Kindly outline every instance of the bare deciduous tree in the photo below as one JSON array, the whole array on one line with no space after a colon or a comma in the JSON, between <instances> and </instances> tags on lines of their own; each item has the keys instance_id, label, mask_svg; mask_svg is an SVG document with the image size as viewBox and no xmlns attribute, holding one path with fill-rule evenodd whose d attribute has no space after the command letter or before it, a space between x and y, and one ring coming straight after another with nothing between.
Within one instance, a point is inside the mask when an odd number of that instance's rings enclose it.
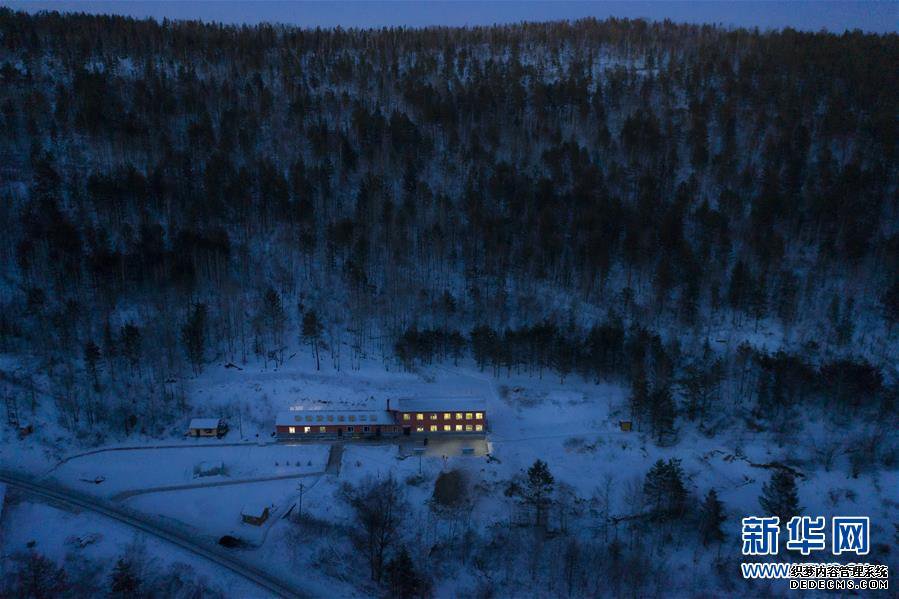
<instances>
[{"instance_id":1,"label":"bare deciduous tree","mask_svg":"<svg viewBox=\"0 0 899 599\"><path fill-rule=\"evenodd\" d=\"M375 581L381 581L386 558L391 548L397 543L400 533L400 526L409 507L403 489L392 476L383 480L368 478L355 487L346 485L341 489L341 497L353 510L356 526L352 530L351 534L354 544L366 554L370 568L370 578Z\"/></svg>"}]
</instances>

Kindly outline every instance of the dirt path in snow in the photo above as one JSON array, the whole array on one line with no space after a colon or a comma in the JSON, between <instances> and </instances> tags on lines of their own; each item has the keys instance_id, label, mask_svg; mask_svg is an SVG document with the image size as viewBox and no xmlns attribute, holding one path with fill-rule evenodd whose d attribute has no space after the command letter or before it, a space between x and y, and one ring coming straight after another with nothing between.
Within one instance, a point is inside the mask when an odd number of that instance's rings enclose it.
<instances>
[{"instance_id":1,"label":"dirt path in snow","mask_svg":"<svg viewBox=\"0 0 899 599\"><path fill-rule=\"evenodd\" d=\"M157 449L187 449L210 448L259 445L259 443L254 441L238 442L216 443L189 445L184 444L174 445L169 444L165 445L155 445L133 446L102 448L68 456L64 458L47 471L48 474L54 471L68 462L75 459L92 455L109 452L146 450Z\"/></svg>"},{"instance_id":2,"label":"dirt path in snow","mask_svg":"<svg viewBox=\"0 0 899 599\"><path fill-rule=\"evenodd\" d=\"M121 492L111 497L113 501L121 502L134 496L154 493L197 489L256 483L282 480L295 479L316 476L321 476L322 472L318 471L308 473L281 475L243 479L174 485L138 489Z\"/></svg>"},{"instance_id":3,"label":"dirt path in snow","mask_svg":"<svg viewBox=\"0 0 899 599\"><path fill-rule=\"evenodd\" d=\"M332 444L329 451L329 456L325 472L327 474L338 475L340 471L344 447L342 444Z\"/></svg>"}]
</instances>

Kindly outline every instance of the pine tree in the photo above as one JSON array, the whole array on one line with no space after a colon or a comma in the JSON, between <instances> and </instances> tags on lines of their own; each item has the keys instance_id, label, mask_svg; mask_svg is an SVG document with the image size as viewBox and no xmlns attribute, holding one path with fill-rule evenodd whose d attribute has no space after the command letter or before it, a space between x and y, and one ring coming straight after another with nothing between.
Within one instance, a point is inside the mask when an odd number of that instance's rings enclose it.
<instances>
[{"instance_id":1,"label":"pine tree","mask_svg":"<svg viewBox=\"0 0 899 599\"><path fill-rule=\"evenodd\" d=\"M204 360L205 344L205 334L207 315L207 307L205 303L196 303L187 320L181 329L182 339L188 359L192 366L195 375L199 375L202 370L202 365Z\"/></svg>"},{"instance_id":2,"label":"pine tree","mask_svg":"<svg viewBox=\"0 0 899 599\"><path fill-rule=\"evenodd\" d=\"M480 370L482 371L488 360L496 361L495 356L497 341L496 332L488 326L484 325L480 325L472 330L470 336L473 355Z\"/></svg>"},{"instance_id":3,"label":"pine tree","mask_svg":"<svg viewBox=\"0 0 899 599\"><path fill-rule=\"evenodd\" d=\"M262 321L266 330L269 332L273 344L279 349L283 343L283 333L287 317L283 307L281 298L273 288L269 287L266 291L262 299L259 317Z\"/></svg>"},{"instance_id":4,"label":"pine tree","mask_svg":"<svg viewBox=\"0 0 899 599\"><path fill-rule=\"evenodd\" d=\"M684 483L684 475L680 459L672 458L666 462L660 459L654 464L647 474L644 483L644 494L653 516L659 519L663 520L680 515L684 510L687 493Z\"/></svg>"},{"instance_id":5,"label":"pine tree","mask_svg":"<svg viewBox=\"0 0 899 599\"><path fill-rule=\"evenodd\" d=\"M892 332L892 328L899 319L899 278L898 276L884 294L882 298L882 304L884 313L884 317L887 322L888 328L888 332Z\"/></svg>"},{"instance_id":6,"label":"pine tree","mask_svg":"<svg viewBox=\"0 0 899 599\"><path fill-rule=\"evenodd\" d=\"M686 411L687 417L691 420L704 418L709 404L723 377L723 367L720 359L716 359L707 340L703 349L703 355L685 366L683 374L679 382L683 393L687 401Z\"/></svg>"},{"instance_id":7,"label":"pine tree","mask_svg":"<svg viewBox=\"0 0 899 599\"><path fill-rule=\"evenodd\" d=\"M126 558L119 558L116 563L110 576L110 594L114 597L119 597L123 599L130 599L138 593L141 585L141 581L136 570L135 566L132 561Z\"/></svg>"},{"instance_id":8,"label":"pine tree","mask_svg":"<svg viewBox=\"0 0 899 599\"><path fill-rule=\"evenodd\" d=\"M39 599L47 599L66 596L72 591L65 569L56 565L54 561L34 551L26 553L15 554L11 556L13 563L18 563L18 569L13 573L7 573L0 589L0 595L7 596L4 592L10 584L12 593L8 596Z\"/></svg>"},{"instance_id":9,"label":"pine tree","mask_svg":"<svg viewBox=\"0 0 899 599\"><path fill-rule=\"evenodd\" d=\"M83 351L85 369L90 377L93 384L94 389L98 391L100 387L99 374L99 364L101 356L100 349L91 339L85 343Z\"/></svg>"},{"instance_id":10,"label":"pine tree","mask_svg":"<svg viewBox=\"0 0 899 599\"><path fill-rule=\"evenodd\" d=\"M745 309L749 297L752 291L753 285L752 276L747 266L742 260L738 260L733 268L727 292L727 299L728 303L733 310L737 311Z\"/></svg>"},{"instance_id":11,"label":"pine tree","mask_svg":"<svg viewBox=\"0 0 899 599\"><path fill-rule=\"evenodd\" d=\"M767 316L768 302L766 280L764 275L754 282L749 292L749 296L747 300L749 312L755 318L755 327L757 331L759 320Z\"/></svg>"},{"instance_id":12,"label":"pine tree","mask_svg":"<svg viewBox=\"0 0 899 599\"><path fill-rule=\"evenodd\" d=\"M400 550L388 563L386 567L387 573L387 581L391 592L391 596L398 599L410 599L421 595L423 588L422 580L416 571L415 566L405 546L403 546Z\"/></svg>"},{"instance_id":13,"label":"pine tree","mask_svg":"<svg viewBox=\"0 0 899 599\"><path fill-rule=\"evenodd\" d=\"M139 366L142 348L142 337L140 328L129 322L122 327L120 337L120 343L122 354L127 360L130 366L132 371Z\"/></svg>"},{"instance_id":14,"label":"pine tree","mask_svg":"<svg viewBox=\"0 0 899 599\"><path fill-rule=\"evenodd\" d=\"M767 514L779 517L782 526L793 516L800 514L801 510L798 503L798 494L794 475L785 469L778 469L772 475L768 483L764 483L759 502L762 508Z\"/></svg>"},{"instance_id":15,"label":"pine tree","mask_svg":"<svg viewBox=\"0 0 899 599\"><path fill-rule=\"evenodd\" d=\"M106 364L110 377L115 378L115 360L118 352L117 343L115 336L108 320L104 322L102 355L105 357Z\"/></svg>"},{"instance_id":16,"label":"pine tree","mask_svg":"<svg viewBox=\"0 0 899 599\"><path fill-rule=\"evenodd\" d=\"M565 377L571 372L574 362L574 358L573 343L566 338L562 332L555 335L552 345L553 357L552 363L560 377L560 384L564 384Z\"/></svg>"},{"instance_id":17,"label":"pine tree","mask_svg":"<svg viewBox=\"0 0 899 599\"><path fill-rule=\"evenodd\" d=\"M788 270L784 270L780 275L780 287L778 291L774 296L775 310L778 317L783 323L787 325L792 324L796 317L799 288L799 283L795 274Z\"/></svg>"},{"instance_id":18,"label":"pine tree","mask_svg":"<svg viewBox=\"0 0 899 599\"><path fill-rule=\"evenodd\" d=\"M535 521L538 526L545 525L545 516L547 508L550 504L555 482L546 462L537 459L528 470L524 488L522 491L525 502L533 506L535 513Z\"/></svg>"},{"instance_id":19,"label":"pine tree","mask_svg":"<svg viewBox=\"0 0 899 599\"><path fill-rule=\"evenodd\" d=\"M719 500L715 490L711 489L707 494L700 508L700 519L699 528L703 544L707 545L711 542L719 542L723 540L724 534L721 529L721 525L726 519L723 503Z\"/></svg>"},{"instance_id":20,"label":"pine tree","mask_svg":"<svg viewBox=\"0 0 899 599\"><path fill-rule=\"evenodd\" d=\"M316 370L320 370L319 345L323 327L318 318L315 310L310 310L303 315L302 322L302 337L311 345L316 362Z\"/></svg>"},{"instance_id":21,"label":"pine tree","mask_svg":"<svg viewBox=\"0 0 899 599\"><path fill-rule=\"evenodd\" d=\"M855 327L855 321L853 313L854 305L854 299L850 297L845 300L836 329L837 345L845 345L851 341Z\"/></svg>"},{"instance_id":22,"label":"pine tree","mask_svg":"<svg viewBox=\"0 0 899 599\"><path fill-rule=\"evenodd\" d=\"M633 381L631 393L629 397L629 403L631 418L635 424L639 423L643 420L643 416L649 406L649 388L645 374L641 367L636 374Z\"/></svg>"},{"instance_id":23,"label":"pine tree","mask_svg":"<svg viewBox=\"0 0 899 599\"><path fill-rule=\"evenodd\" d=\"M652 434L659 443L669 439L675 432L674 424L677 410L674 400L669 388L665 386L653 390L649 396L649 414Z\"/></svg>"}]
</instances>

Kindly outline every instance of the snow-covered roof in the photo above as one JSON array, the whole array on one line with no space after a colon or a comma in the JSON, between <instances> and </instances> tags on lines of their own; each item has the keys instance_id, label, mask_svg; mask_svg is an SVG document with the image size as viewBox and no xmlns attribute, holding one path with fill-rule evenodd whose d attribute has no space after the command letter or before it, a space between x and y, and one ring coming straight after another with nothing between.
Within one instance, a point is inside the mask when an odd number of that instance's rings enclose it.
<instances>
[{"instance_id":1,"label":"snow-covered roof","mask_svg":"<svg viewBox=\"0 0 899 599\"><path fill-rule=\"evenodd\" d=\"M270 504L261 500L257 500L253 501L250 501L241 507L241 515L256 517L261 517L266 509L270 509Z\"/></svg>"},{"instance_id":2,"label":"snow-covered roof","mask_svg":"<svg viewBox=\"0 0 899 599\"><path fill-rule=\"evenodd\" d=\"M397 401L396 409L401 412L443 412L466 411L486 411L486 403L483 398L467 396L459 396L457 397L402 398Z\"/></svg>"},{"instance_id":3,"label":"snow-covered roof","mask_svg":"<svg viewBox=\"0 0 899 599\"><path fill-rule=\"evenodd\" d=\"M192 429L216 429L219 425L221 419L215 418L195 418L190 421L189 428Z\"/></svg>"},{"instance_id":4,"label":"snow-covered roof","mask_svg":"<svg viewBox=\"0 0 899 599\"><path fill-rule=\"evenodd\" d=\"M280 413L276 420L276 426L303 425L314 424L319 426L326 425L349 424L353 423L386 425L396 423L391 413L384 410L338 410L298 409Z\"/></svg>"}]
</instances>

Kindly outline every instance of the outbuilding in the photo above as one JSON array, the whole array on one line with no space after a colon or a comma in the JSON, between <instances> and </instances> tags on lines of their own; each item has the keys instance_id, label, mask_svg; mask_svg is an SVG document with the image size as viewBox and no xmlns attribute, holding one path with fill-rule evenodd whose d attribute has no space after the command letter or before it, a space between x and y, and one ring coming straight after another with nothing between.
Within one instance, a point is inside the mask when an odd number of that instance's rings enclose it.
<instances>
[{"instance_id":1,"label":"outbuilding","mask_svg":"<svg viewBox=\"0 0 899 599\"><path fill-rule=\"evenodd\" d=\"M268 504L260 503L247 503L241 510L241 517L243 522L251 525L260 526L267 520L270 514L270 507Z\"/></svg>"},{"instance_id":2,"label":"outbuilding","mask_svg":"<svg viewBox=\"0 0 899 599\"><path fill-rule=\"evenodd\" d=\"M216 437L221 438L227 433L228 427L224 420L219 418L195 418L190 421L186 435L194 437Z\"/></svg>"}]
</instances>

